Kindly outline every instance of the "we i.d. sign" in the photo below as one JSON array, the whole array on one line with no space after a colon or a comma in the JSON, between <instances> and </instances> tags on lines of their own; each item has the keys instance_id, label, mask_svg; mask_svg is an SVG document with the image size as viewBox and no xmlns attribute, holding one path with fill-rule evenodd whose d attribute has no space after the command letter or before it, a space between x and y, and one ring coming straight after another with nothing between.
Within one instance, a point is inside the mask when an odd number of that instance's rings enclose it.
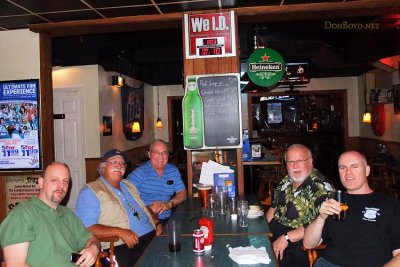
<instances>
[{"instance_id":1,"label":"we i.d. sign","mask_svg":"<svg viewBox=\"0 0 400 267\"><path fill-rule=\"evenodd\" d=\"M205 14L185 14L184 18L185 26L185 43L186 59L216 57L223 57L236 56L234 12L230 11L231 12L225 12Z\"/></svg>"}]
</instances>

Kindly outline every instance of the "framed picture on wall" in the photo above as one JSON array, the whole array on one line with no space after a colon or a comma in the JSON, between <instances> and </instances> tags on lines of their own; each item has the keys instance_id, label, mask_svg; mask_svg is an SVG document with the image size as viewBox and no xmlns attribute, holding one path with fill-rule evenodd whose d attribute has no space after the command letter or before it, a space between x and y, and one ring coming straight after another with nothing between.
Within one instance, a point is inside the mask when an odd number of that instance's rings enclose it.
<instances>
[{"instance_id":1,"label":"framed picture on wall","mask_svg":"<svg viewBox=\"0 0 400 267\"><path fill-rule=\"evenodd\" d=\"M112 117L110 116L103 116L103 136L111 136L112 134Z\"/></svg>"},{"instance_id":2,"label":"framed picture on wall","mask_svg":"<svg viewBox=\"0 0 400 267\"><path fill-rule=\"evenodd\" d=\"M400 112L400 84L398 84L393 86L393 96L394 112L395 114L399 114Z\"/></svg>"}]
</instances>

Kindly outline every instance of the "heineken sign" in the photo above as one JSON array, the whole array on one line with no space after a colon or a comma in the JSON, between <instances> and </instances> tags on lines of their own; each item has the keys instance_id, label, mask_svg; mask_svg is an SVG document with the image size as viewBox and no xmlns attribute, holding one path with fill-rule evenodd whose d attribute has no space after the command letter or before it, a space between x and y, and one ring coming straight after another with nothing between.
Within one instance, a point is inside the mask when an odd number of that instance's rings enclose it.
<instances>
[{"instance_id":1,"label":"heineken sign","mask_svg":"<svg viewBox=\"0 0 400 267\"><path fill-rule=\"evenodd\" d=\"M285 72L285 64L283 59L281 55L276 51L272 49L268 48L259 49L252 53L248 60L248 69L247 73L251 81L259 86L268 87L272 86L278 83L282 78Z\"/></svg>"}]
</instances>

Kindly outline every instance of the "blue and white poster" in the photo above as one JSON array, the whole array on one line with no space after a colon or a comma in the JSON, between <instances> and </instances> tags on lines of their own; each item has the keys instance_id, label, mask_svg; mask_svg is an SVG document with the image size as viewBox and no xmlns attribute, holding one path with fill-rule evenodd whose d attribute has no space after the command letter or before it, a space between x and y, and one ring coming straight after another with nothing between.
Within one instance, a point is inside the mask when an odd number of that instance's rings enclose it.
<instances>
[{"instance_id":1,"label":"blue and white poster","mask_svg":"<svg viewBox=\"0 0 400 267\"><path fill-rule=\"evenodd\" d=\"M3 81L0 83L0 169L7 170L40 169L41 166L39 132L39 121L40 117L38 97L39 97L39 84L37 79L35 80Z\"/></svg>"}]
</instances>

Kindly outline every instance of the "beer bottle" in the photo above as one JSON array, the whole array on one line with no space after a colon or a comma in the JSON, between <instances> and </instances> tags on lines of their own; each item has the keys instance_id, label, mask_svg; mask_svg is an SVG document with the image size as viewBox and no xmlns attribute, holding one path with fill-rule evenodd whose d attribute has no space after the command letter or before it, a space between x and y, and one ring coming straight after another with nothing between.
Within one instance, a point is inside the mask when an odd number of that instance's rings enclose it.
<instances>
[{"instance_id":1,"label":"beer bottle","mask_svg":"<svg viewBox=\"0 0 400 267\"><path fill-rule=\"evenodd\" d=\"M203 110L202 99L196 84L196 77L189 77L188 80L185 95L183 101L182 107L183 113L183 127L184 147L190 149L197 149L203 147Z\"/></svg>"}]
</instances>

